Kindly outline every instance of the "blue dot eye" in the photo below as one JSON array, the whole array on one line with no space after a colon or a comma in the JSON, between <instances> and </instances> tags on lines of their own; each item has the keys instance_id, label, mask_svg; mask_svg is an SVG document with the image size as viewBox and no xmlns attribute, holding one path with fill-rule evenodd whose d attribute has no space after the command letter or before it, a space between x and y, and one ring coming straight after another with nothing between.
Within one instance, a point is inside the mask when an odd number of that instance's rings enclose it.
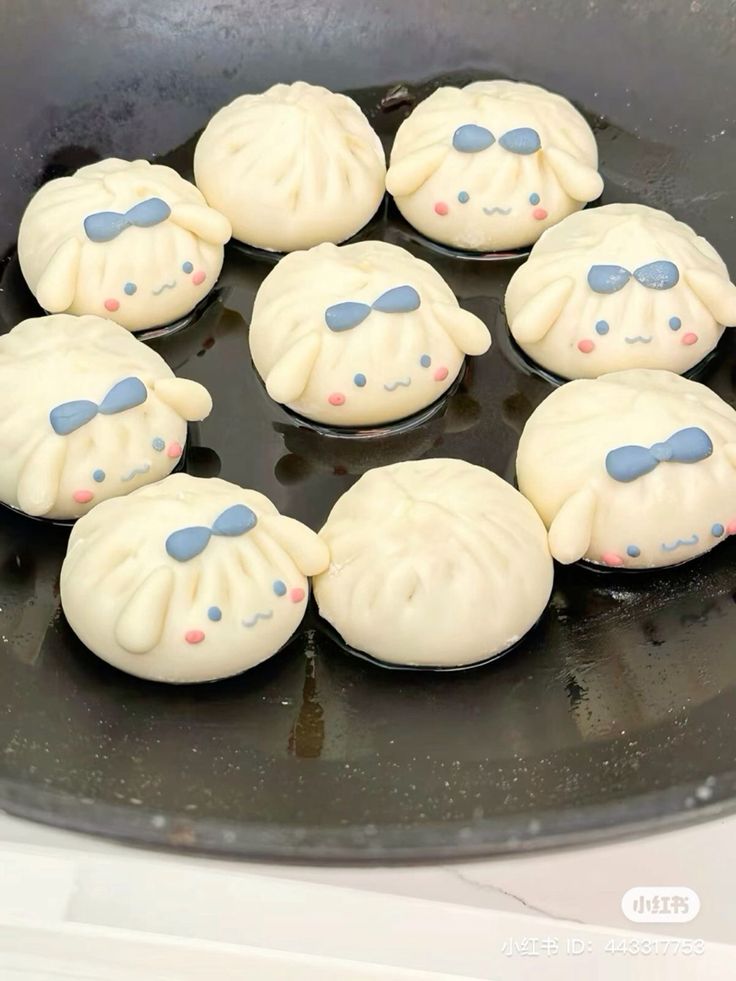
<instances>
[{"instance_id":1,"label":"blue dot eye","mask_svg":"<svg viewBox=\"0 0 736 981\"><path fill-rule=\"evenodd\" d=\"M725 530L723 525L720 523L716 523L711 527L711 532L714 537L721 537L724 533Z\"/></svg>"},{"instance_id":2,"label":"blue dot eye","mask_svg":"<svg viewBox=\"0 0 736 981\"><path fill-rule=\"evenodd\" d=\"M600 335L604 335L608 333L610 328L608 323L604 320L601 320L596 323L595 328L596 332Z\"/></svg>"},{"instance_id":3,"label":"blue dot eye","mask_svg":"<svg viewBox=\"0 0 736 981\"><path fill-rule=\"evenodd\" d=\"M429 367L431 365L432 361L431 357L427 354L423 354L420 359L420 365L425 368Z\"/></svg>"},{"instance_id":4,"label":"blue dot eye","mask_svg":"<svg viewBox=\"0 0 736 981\"><path fill-rule=\"evenodd\" d=\"M207 614L210 621L216 622L220 621L222 617L222 613L221 609L217 606L212 606L208 609Z\"/></svg>"},{"instance_id":5,"label":"blue dot eye","mask_svg":"<svg viewBox=\"0 0 736 981\"><path fill-rule=\"evenodd\" d=\"M354 384L358 387L364 387L367 381L366 376L362 373L358 373L353 377Z\"/></svg>"},{"instance_id":6,"label":"blue dot eye","mask_svg":"<svg viewBox=\"0 0 736 981\"><path fill-rule=\"evenodd\" d=\"M626 550L628 555L633 558L636 558L640 556L641 552L640 548L634 545L629 545Z\"/></svg>"},{"instance_id":7,"label":"blue dot eye","mask_svg":"<svg viewBox=\"0 0 736 981\"><path fill-rule=\"evenodd\" d=\"M182 271L188 274L192 272L194 267L191 261L185 261L182 265Z\"/></svg>"},{"instance_id":8,"label":"blue dot eye","mask_svg":"<svg viewBox=\"0 0 736 981\"><path fill-rule=\"evenodd\" d=\"M95 482L100 483L104 481L106 477L105 471L101 469L96 469L92 475Z\"/></svg>"},{"instance_id":9,"label":"blue dot eye","mask_svg":"<svg viewBox=\"0 0 736 981\"><path fill-rule=\"evenodd\" d=\"M123 288L123 290L127 295L131 296L136 293L137 289L137 285L132 282L126 282Z\"/></svg>"},{"instance_id":10,"label":"blue dot eye","mask_svg":"<svg viewBox=\"0 0 736 981\"><path fill-rule=\"evenodd\" d=\"M273 590L276 596L281 597L286 594L287 588L284 582L280 580L273 581Z\"/></svg>"},{"instance_id":11,"label":"blue dot eye","mask_svg":"<svg viewBox=\"0 0 736 981\"><path fill-rule=\"evenodd\" d=\"M668 323L670 328L674 331L680 330L682 323L679 317L674 316L669 319Z\"/></svg>"},{"instance_id":12,"label":"blue dot eye","mask_svg":"<svg viewBox=\"0 0 736 981\"><path fill-rule=\"evenodd\" d=\"M532 205L538 205L540 201L540 197L538 193L534 192L529 196L529 203Z\"/></svg>"},{"instance_id":13,"label":"blue dot eye","mask_svg":"<svg viewBox=\"0 0 736 981\"><path fill-rule=\"evenodd\" d=\"M458 193L457 197L458 201L462 204L467 203L470 197L469 193L463 190Z\"/></svg>"},{"instance_id":14,"label":"blue dot eye","mask_svg":"<svg viewBox=\"0 0 736 981\"><path fill-rule=\"evenodd\" d=\"M155 451L160 452L165 448L165 440L160 437L155 437L152 441L152 447Z\"/></svg>"}]
</instances>

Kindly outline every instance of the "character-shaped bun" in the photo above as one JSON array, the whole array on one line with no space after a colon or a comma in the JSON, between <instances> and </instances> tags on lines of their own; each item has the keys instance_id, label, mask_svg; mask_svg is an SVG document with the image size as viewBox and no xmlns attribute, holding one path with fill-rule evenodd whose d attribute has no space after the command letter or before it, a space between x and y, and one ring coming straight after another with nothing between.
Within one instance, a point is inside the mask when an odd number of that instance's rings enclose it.
<instances>
[{"instance_id":1,"label":"character-shaped bun","mask_svg":"<svg viewBox=\"0 0 736 981\"><path fill-rule=\"evenodd\" d=\"M95 314L112 319L134 332L179 320L194 308L212 289L223 264L223 245L232 235L228 220L208 206L199 190L168 167L137 160L107 159L80 169L73 176L56 179L43 186L33 197L21 220L17 250L23 275L41 306L50 313Z\"/></svg>"},{"instance_id":2,"label":"character-shaped bun","mask_svg":"<svg viewBox=\"0 0 736 981\"><path fill-rule=\"evenodd\" d=\"M462 368L465 354L480 355L491 346L489 331L476 316L460 308L452 291L433 268L397 246L373 240L339 247L328 243L285 257L265 279L255 299L250 335L252 359L272 398L308 418L337 426L374 425L405 417L433 403L450 387Z\"/></svg>"},{"instance_id":3,"label":"character-shaped bun","mask_svg":"<svg viewBox=\"0 0 736 981\"><path fill-rule=\"evenodd\" d=\"M505 301L510 330L521 347L538 363L565 378L584 378L629 368L663 368L682 374L697 363L715 347L726 325L736 325L736 286L730 282L725 264L710 244L686 225L661 211L637 204L614 204L573 215L545 233L510 281Z\"/></svg>"},{"instance_id":4,"label":"character-shaped bun","mask_svg":"<svg viewBox=\"0 0 736 981\"><path fill-rule=\"evenodd\" d=\"M551 591L553 571L545 530L533 508L515 489L493 473L460 460L434 459L392 465L367 472L338 500L320 534L332 553L330 568L315 579L314 589L321 613L352 647L385 662L423 666L457 666L481 661L511 646L534 625L545 607Z\"/></svg>"},{"instance_id":5,"label":"character-shaped bun","mask_svg":"<svg viewBox=\"0 0 736 981\"><path fill-rule=\"evenodd\" d=\"M114 322L91 316L77 318L63 314L26 320L0 338L0 500L31 515L60 519L77 518L106 498L122 495L168 475L180 460L186 439L188 422L206 418L213 404L206 389L194 381L176 378L161 357Z\"/></svg>"},{"instance_id":6,"label":"character-shaped bun","mask_svg":"<svg viewBox=\"0 0 736 981\"><path fill-rule=\"evenodd\" d=\"M356 233L375 213L384 195L385 157L380 140L356 103L348 97L304 82L275 85L263 93L242 95L211 118L196 147L194 161L195 181L209 203L229 217L235 238L262 249L286 252L310 247L324 241L339 243Z\"/></svg>"},{"instance_id":7,"label":"character-shaped bun","mask_svg":"<svg viewBox=\"0 0 736 981\"><path fill-rule=\"evenodd\" d=\"M176 683L213 680L239 673L271 656L283 646L301 622L306 608L309 585L306 577L322 571L328 565L328 549L309 528L281 514L265 496L216 478L198 478L176 473L125 498L107 501L76 523L61 572L61 596L64 613L75 632L91 651L120 669L139 677Z\"/></svg>"},{"instance_id":8,"label":"character-shaped bun","mask_svg":"<svg viewBox=\"0 0 736 981\"><path fill-rule=\"evenodd\" d=\"M386 184L406 220L421 232L439 242L472 251L496 251L516 248L534 243L544 230L599 196L604 185L597 171L598 156L595 138L585 119L565 98L536 86L504 80L475 82L463 88L443 87L424 100L400 126L392 151Z\"/></svg>"},{"instance_id":9,"label":"character-shaped bun","mask_svg":"<svg viewBox=\"0 0 736 981\"><path fill-rule=\"evenodd\" d=\"M521 437L517 459L518 487L537 509L548 528L552 556L565 564L584 559L611 567L646 568L679 564L705 552L736 531L736 412L708 388L666 371L637 369L569 383L555 391L531 414Z\"/></svg>"}]
</instances>

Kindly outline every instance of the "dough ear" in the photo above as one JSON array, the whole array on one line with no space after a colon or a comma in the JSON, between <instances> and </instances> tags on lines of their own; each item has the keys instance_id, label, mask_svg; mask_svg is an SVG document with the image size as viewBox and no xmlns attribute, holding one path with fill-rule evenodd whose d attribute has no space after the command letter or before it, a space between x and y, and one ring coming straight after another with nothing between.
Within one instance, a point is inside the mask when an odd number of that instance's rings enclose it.
<instances>
[{"instance_id":1,"label":"dough ear","mask_svg":"<svg viewBox=\"0 0 736 981\"><path fill-rule=\"evenodd\" d=\"M570 277L563 277L548 284L522 306L509 321L510 330L515 339L522 344L535 343L542 340L558 319L574 288L574 280Z\"/></svg>"},{"instance_id":2,"label":"dough ear","mask_svg":"<svg viewBox=\"0 0 736 981\"><path fill-rule=\"evenodd\" d=\"M570 197L579 202L589 202L599 197L603 189L603 180L595 168L581 162L565 151L556 146L544 151L545 158L554 172L561 186Z\"/></svg>"},{"instance_id":3,"label":"dough ear","mask_svg":"<svg viewBox=\"0 0 736 981\"><path fill-rule=\"evenodd\" d=\"M229 220L223 215L214 209L204 205L184 203L174 205L171 209L170 220L191 232L208 243L215 245L223 245L232 237L232 229Z\"/></svg>"},{"instance_id":4,"label":"dough ear","mask_svg":"<svg viewBox=\"0 0 736 981\"><path fill-rule=\"evenodd\" d=\"M447 147L441 144L434 144L422 148L412 153L395 163L390 164L386 177L386 187L390 194L396 197L412 194L434 174L447 155L448 151Z\"/></svg>"},{"instance_id":5,"label":"dough ear","mask_svg":"<svg viewBox=\"0 0 736 981\"><path fill-rule=\"evenodd\" d=\"M581 559L589 549L597 500L595 492L589 488L583 488L566 500L553 520L549 530L549 545L552 556L563 564L570 564Z\"/></svg>"},{"instance_id":6,"label":"dough ear","mask_svg":"<svg viewBox=\"0 0 736 981\"><path fill-rule=\"evenodd\" d=\"M691 289L706 307L717 322L722 325L729 326L736 326L736 286L726 278L708 270L698 270L693 269L685 271L684 276Z\"/></svg>"},{"instance_id":7,"label":"dough ear","mask_svg":"<svg viewBox=\"0 0 736 981\"><path fill-rule=\"evenodd\" d=\"M68 309L73 302L76 291L81 253L81 244L75 237L66 241L56 250L38 281L35 292L36 298L43 309L51 313L60 313Z\"/></svg>"},{"instance_id":8,"label":"dough ear","mask_svg":"<svg viewBox=\"0 0 736 981\"><path fill-rule=\"evenodd\" d=\"M729 443L724 446L724 452L730 464L736 469L736 443Z\"/></svg>"},{"instance_id":9,"label":"dough ear","mask_svg":"<svg viewBox=\"0 0 736 981\"><path fill-rule=\"evenodd\" d=\"M438 320L457 347L464 353L470 355L482 355L491 347L491 335L485 324L475 315L454 304L437 302L432 305L432 309Z\"/></svg>"},{"instance_id":10,"label":"dough ear","mask_svg":"<svg viewBox=\"0 0 736 981\"><path fill-rule=\"evenodd\" d=\"M318 335L313 334L304 337L291 347L273 367L265 380L266 388L271 398L278 402L287 404L297 399L304 391L321 348L321 341Z\"/></svg>"},{"instance_id":11,"label":"dough ear","mask_svg":"<svg viewBox=\"0 0 736 981\"><path fill-rule=\"evenodd\" d=\"M155 382L153 386L154 393L165 403L184 419L188 421L200 421L208 417L212 409L212 400L210 394L204 386L192 380L180 378L164 378Z\"/></svg>"},{"instance_id":12,"label":"dough ear","mask_svg":"<svg viewBox=\"0 0 736 981\"><path fill-rule=\"evenodd\" d=\"M46 438L27 460L20 474L17 489L18 506L27 514L40 517L48 513L57 501L61 477L66 460L67 446L65 438L54 434Z\"/></svg>"},{"instance_id":13,"label":"dough ear","mask_svg":"<svg viewBox=\"0 0 736 981\"><path fill-rule=\"evenodd\" d=\"M330 559L329 550L325 542L312 530L295 519L280 515L263 517L260 522L263 527L291 557L304 576L313 576L325 571L329 564Z\"/></svg>"},{"instance_id":14,"label":"dough ear","mask_svg":"<svg viewBox=\"0 0 736 981\"><path fill-rule=\"evenodd\" d=\"M174 575L171 569L161 565L146 577L127 602L115 624L115 640L127 651L134 654L143 654L153 649L161 639L168 609L174 587Z\"/></svg>"}]
</instances>

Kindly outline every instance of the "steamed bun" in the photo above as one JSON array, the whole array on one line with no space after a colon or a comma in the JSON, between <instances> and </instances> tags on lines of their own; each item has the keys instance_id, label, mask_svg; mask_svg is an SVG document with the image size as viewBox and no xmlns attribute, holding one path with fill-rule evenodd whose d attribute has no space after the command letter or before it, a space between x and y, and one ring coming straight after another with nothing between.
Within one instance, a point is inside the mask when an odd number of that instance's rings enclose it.
<instances>
[{"instance_id":1,"label":"steamed bun","mask_svg":"<svg viewBox=\"0 0 736 981\"><path fill-rule=\"evenodd\" d=\"M109 317L133 332L170 323L184 317L212 290L223 263L223 245L232 235L228 220L207 205L201 193L169 167L138 160L132 162L111 158L82 168L72 176L55 179L44 185L33 197L22 218L18 241L18 256L23 275L40 305L50 313L93 314Z\"/></svg>"},{"instance_id":2,"label":"steamed bun","mask_svg":"<svg viewBox=\"0 0 736 981\"><path fill-rule=\"evenodd\" d=\"M186 441L188 421L205 419L213 406L207 389L192 380L178 379L160 356L114 322L93 316L77 317L61 314L25 320L0 338L0 501L31 515L60 519L76 518L107 498L125 494L168 475L179 462Z\"/></svg>"},{"instance_id":3,"label":"steamed bun","mask_svg":"<svg viewBox=\"0 0 736 981\"><path fill-rule=\"evenodd\" d=\"M365 241L339 247L328 243L284 257L266 278L256 296L250 331L250 345L253 361L272 398L308 418L336 426L368 426L399 419L419 411L438 399L452 384L463 367L465 354L482 354L492 343L488 330L476 316L460 308L450 288L431 266L397 246L377 241Z\"/></svg>"},{"instance_id":4,"label":"steamed bun","mask_svg":"<svg viewBox=\"0 0 736 981\"><path fill-rule=\"evenodd\" d=\"M214 115L198 141L194 157L195 181L209 203L229 217L235 238L265 250L285 252L308 248L323 241L341 242L360 230L375 213L384 195L385 158L381 142L357 104L348 97L301 81L290 84L276 84L263 93L242 95Z\"/></svg>"},{"instance_id":5,"label":"steamed bun","mask_svg":"<svg viewBox=\"0 0 736 981\"><path fill-rule=\"evenodd\" d=\"M369 471L338 500L320 534L331 551L330 567L313 581L320 612L352 647L385 662L428 667L469 665L506 650L531 628L542 613L552 589L553 568L543 524L528 501L501 478L482 468L454 459L432 459L393 465Z\"/></svg>"},{"instance_id":6,"label":"steamed bun","mask_svg":"<svg viewBox=\"0 0 736 981\"><path fill-rule=\"evenodd\" d=\"M504 304L512 335L535 362L565 378L582 378L630 368L660 368L682 373L691 368L715 347L726 325L736 324L736 286L730 282L724 262L710 244L686 225L664 212L637 204L613 204L572 215L545 233L509 283Z\"/></svg>"},{"instance_id":7,"label":"steamed bun","mask_svg":"<svg viewBox=\"0 0 736 981\"><path fill-rule=\"evenodd\" d=\"M499 251L533 244L544 230L599 196L604 183L597 172L598 156L594 135L584 118L565 98L534 85L504 80L475 82L462 88L441 87L422 102L400 126L392 149L386 185L407 221L431 239L469 251Z\"/></svg>"},{"instance_id":8,"label":"steamed bun","mask_svg":"<svg viewBox=\"0 0 736 981\"><path fill-rule=\"evenodd\" d=\"M568 383L546 398L528 420L520 441L517 458L518 486L547 524L552 555L564 564L582 559L610 567L647 568L683 563L705 552L736 531L736 411L705 386L666 371L636 369Z\"/></svg>"},{"instance_id":9,"label":"steamed bun","mask_svg":"<svg viewBox=\"0 0 736 981\"><path fill-rule=\"evenodd\" d=\"M302 621L308 598L308 576L324 570L328 562L327 549L314 532L293 519L281 515L265 496L216 478L197 478L179 473L122 498L107 501L82 518L73 529L61 573L61 599L65 615L75 633L92 652L122 670L139 677L168 682L193 682L213 680L242 672L278 652Z\"/></svg>"}]
</instances>

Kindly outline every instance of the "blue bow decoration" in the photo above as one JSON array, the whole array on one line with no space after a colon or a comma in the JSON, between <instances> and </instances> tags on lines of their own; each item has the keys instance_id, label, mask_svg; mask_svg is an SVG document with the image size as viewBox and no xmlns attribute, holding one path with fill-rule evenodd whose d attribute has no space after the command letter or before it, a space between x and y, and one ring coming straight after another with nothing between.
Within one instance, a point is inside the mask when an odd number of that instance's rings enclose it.
<instances>
[{"instance_id":1,"label":"blue bow decoration","mask_svg":"<svg viewBox=\"0 0 736 981\"><path fill-rule=\"evenodd\" d=\"M618 482L631 482L652 471L662 462L693 463L700 462L713 454L713 444L708 435L700 428L692 427L678 431L666 440L648 448L636 445L627 445L610 451L606 456L605 465L608 474Z\"/></svg>"},{"instance_id":2,"label":"blue bow decoration","mask_svg":"<svg viewBox=\"0 0 736 981\"><path fill-rule=\"evenodd\" d=\"M162 199L154 197L140 202L132 207L125 213L110 211L94 213L86 217L83 222L85 233L92 242L101 243L113 240L128 227L152 227L166 220L171 215L171 209Z\"/></svg>"},{"instance_id":3,"label":"blue bow decoration","mask_svg":"<svg viewBox=\"0 0 736 981\"><path fill-rule=\"evenodd\" d=\"M247 506L239 504L228 508L217 517L211 528L203 526L193 526L177 530L168 536L165 545L167 553L178 562L186 562L203 552L212 536L227 537L238 537L250 531L257 525L257 518L254 512Z\"/></svg>"},{"instance_id":4,"label":"blue bow decoration","mask_svg":"<svg viewBox=\"0 0 736 981\"><path fill-rule=\"evenodd\" d=\"M373 310L386 313L396 313L411 312L419 308L421 302L419 294L412 286L402 285L390 289L379 296L371 305L356 301L346 301L332 305L325 310L325 323L332 332L339 332L355 328L366 319Z\"/></svg>"},{"instance_id":5,"label":"blue bow decoration","mask_svg":"<svg viewBox=\"0 0 736 981\"><path fill-rule=\"evenodd\" d=\"M661 290L670 289L676 285L679 280L679 271L676 265L668 260L657 260L639 267L632 273L623 266L612 264L593 265L589 270L587 277L588 284L593 291L600 294L611 294L619 291L626 285L632 276L643 286L650 289Z\"/></svg>"},{"instance_id":6,"label":"blue bow decoration","mask_svg":"<svg viewBox=\"0 0 736 981\"><path fill-rule=\"evenodd\" d=\"M485 127L475 124L464 124L456 129L453 135L452 144L457 151L464 153L475 153L483 151L495 143L496 139L492 132ZM529 155L538 151L541 146L540 136L537 131L529 127L521 127L509 131L503 134L498 141L501 146L510 152L521 155Z\"/></svg>"},{"instance_id":7,"label":"blue bow decoration","mask_svg":"<svg viewBox=\"0 0 736 981\"><path fill-rule=\"evenodd\" d=\"M145 402L148 394L145 384L137 377L129 377L115 384L105 396L99 405L91 400L77 400L61 404L53 408L49 414L50 423L55 433L64 436L73 432L92 420L97 414L108 415L120 413Z\"/></svg>"}]
</instances>

